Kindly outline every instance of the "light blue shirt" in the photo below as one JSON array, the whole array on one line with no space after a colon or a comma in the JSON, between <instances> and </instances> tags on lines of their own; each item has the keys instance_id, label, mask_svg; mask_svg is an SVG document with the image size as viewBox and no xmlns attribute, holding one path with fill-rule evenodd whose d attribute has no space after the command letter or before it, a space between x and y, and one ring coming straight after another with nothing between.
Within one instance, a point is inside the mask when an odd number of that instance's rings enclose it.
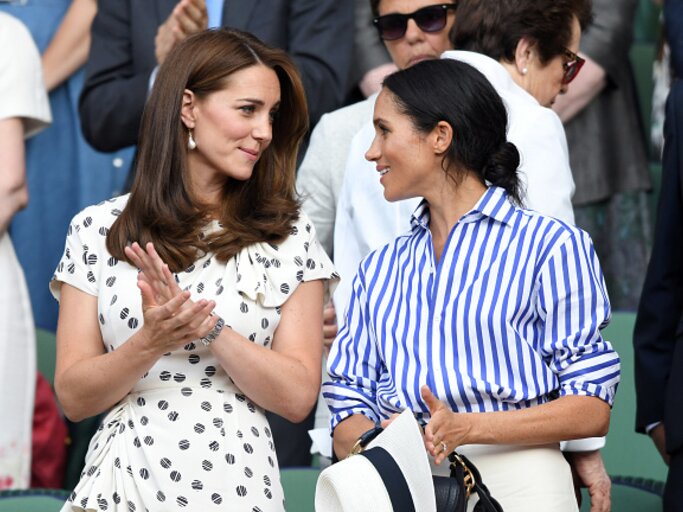
<instances>
[{"instance_id":1,"label":"light blue shirt","mask_svg":"<svg viewBox=\"0 0 683 512\"><path fill-rule=\"evenodd\" d=\"M420 396L420 387L425 384L455 411L476 412L519 409L547 402L553 397L567 395L596 396L612 404L620 373L619 358L609 342L603 340L598 330L609 322L610 308L601 268L588 234L558 220L512 206L504 190L493 186L486 191L472 210L462 217L449 234L439 262L435 258L429 224L429 205L423 201L412 216L412 232L367 255L354 281L346 321L332 346L327 365L332 380L323 384L323 394L331 411L331 429L348 416L361 413L376 422L408 407L424 422L429 418L428 408Z\"/></svg>"},{"instance_id":2,"label":"light blue shirt","mask_svg":"<svg viewBox=\"0 0 683 512\"><path fill-rule=\"evenodd\" d=\"M208 18L208 28L214 28L222 26L222 17L224 5L224 0L205 0L207 10Z\"/></svg>"}]
</instances>

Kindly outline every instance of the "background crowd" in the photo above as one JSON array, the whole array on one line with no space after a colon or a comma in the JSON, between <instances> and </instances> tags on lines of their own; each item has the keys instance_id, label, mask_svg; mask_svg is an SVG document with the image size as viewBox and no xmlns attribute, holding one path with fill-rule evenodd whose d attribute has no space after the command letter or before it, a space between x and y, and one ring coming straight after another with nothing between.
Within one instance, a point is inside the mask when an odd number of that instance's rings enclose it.
<instances>
[{"instance_id":1,"label":"background crowd","mask_svg":"<svg viewBox=\"0 0 683 512\"><path fill-rule=\"evenodd\" d=\"M64 428L48 383L36 375L34 329L56 332L59 306L47 286L64 253L64 242L72 217L85 208L128 191L136 178L136 145L146 134L140 131L144 108L163 64L180 42L208 27L228 27L246 31L289 55L301 75L309 127L297 156L297 190L322 246L343 278L333 297L326 286L322 345L326 352L343 323L354 274L362 257L406 230L417 201L388 209L376 184L374 166L363 158L373 139L372 112L384 76L427 59L437 59L443 54L479 68L509 106L521 96L514 88L504 90L493 77L501 70L536 101L534 106L519 106L520 115L510 114L510 138L520 149L529 207L579 227L590 235L602 268L612 310L640 311L636 335L639 396L637 430L651 434L665 459L671 457L671 477L683 482L683 430L680 426L680 405L668 390L680 375L681 351L675 349L681 310L681 189L678 135L674 120L680 117L679 86L683 3L678 0L664 2L662 42L670 49L672 92L666 115L661 205L655 211L653 197L659 194L660 175L652 176L650 163L660 158L647 144L648 119L643 119L630 58L636 14L647 0L592 0L592 18L581 19L581 40L572 51L583 61L581 72L549 94L543 89L552 79L541 74L535 84L533 66L500 54L476 38L477 19L462 20L463 32L451 30L460 12L455 3L399 0L301 0L245 1L177 0L133 1L59 0L48 2L0 2L0 37L16 41L0 49L0 84L7 93L0 108L3 155L18 155L3 160L0 172L0 262L3 276L0 332L1 406L17 412L0 434L0 488L71 487L75 482L64 482ZM268 413L280 467L311 465L309 429L329 422L323 399L305 418ZM443 6L445 23L436 29L422 26L416 16L408 21L405 32L378 37L372 18L387 12L415 13L432 4ZM608 482L599 461L596 478L583 477L597 503ZM61 461L47 480L35 470L39 459ZM52 417L49 428L35 423L32 448L28 424L42 414ZM33 95L13 103L18 81ZM667 395L665 408L653 408L652 394ZM25 398L7 391L19 381L27 392ZM578 453L595 451L601 442L577 449ZM10 340L19 340L22 352L11 350ZM538 171L545 164L556 174ZM512 67L490 68L509 61ZM529 122L529 111L540 114ZM32 449L34 473L29 473ZM476 6L477 0L459 2Z\"/></svg>"}]
</instances>

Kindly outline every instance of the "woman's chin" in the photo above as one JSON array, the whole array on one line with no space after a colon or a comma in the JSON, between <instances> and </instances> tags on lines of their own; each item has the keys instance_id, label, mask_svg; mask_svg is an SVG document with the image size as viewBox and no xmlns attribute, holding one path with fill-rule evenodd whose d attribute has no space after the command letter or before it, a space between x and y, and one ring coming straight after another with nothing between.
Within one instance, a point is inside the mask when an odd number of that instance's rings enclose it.
<instances>
[{"instance_id":1,"label":"woman's chin","mask_svg":"<svg viewBox=\"0 0 683 512\"><path fill-rule=\"evenodd\" d=\"M394 202L410 198L415 196L408 194L401 194L390 190L385 187L383 195L386 201L390 202Z\"/></svg>"},{"instance_id":2,"label":"woman's chin","mask_svg":"<svg viewBox=\"0 0 683 512\"><path fill-rule=\"evenodd\" d=\"M386 201L392 202L396 200L397 199L394 199L391 193L385 188L384 187L383 195Z\"/></svg>"}]
</instances>

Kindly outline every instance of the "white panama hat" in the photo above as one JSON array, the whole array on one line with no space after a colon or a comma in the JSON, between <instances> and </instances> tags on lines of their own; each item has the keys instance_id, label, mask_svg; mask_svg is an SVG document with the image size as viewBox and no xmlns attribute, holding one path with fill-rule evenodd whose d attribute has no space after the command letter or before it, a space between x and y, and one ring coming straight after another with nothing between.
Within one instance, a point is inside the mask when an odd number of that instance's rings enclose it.
<instances>
[{"instance_id":1,"label":"white panama hat","mask_svg":"<svg viewBox=\"0 0 683 512\"><path fill-rule=\"evenodd\" d=\"M354 455L329 467L321 472L316 485L315 506L316 512L396 512L403 511L426 512L436 512L435 492L429 463L420 427L410 410L405 410L382 432L368 444L363 454ZM376 459L384 461L382 478L375 466ZM389 491L385 481L389 484Z\"/></svg>"}]
</instances>

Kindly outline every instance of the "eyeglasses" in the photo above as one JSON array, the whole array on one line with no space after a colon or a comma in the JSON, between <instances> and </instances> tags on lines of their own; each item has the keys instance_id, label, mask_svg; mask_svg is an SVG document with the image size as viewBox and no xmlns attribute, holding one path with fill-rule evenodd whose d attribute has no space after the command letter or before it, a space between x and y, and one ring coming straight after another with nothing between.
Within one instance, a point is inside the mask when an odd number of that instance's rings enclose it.
<instances>
[{"instance_id":1,"label":"eyeglasses","mask_svg":"<svg viewBox=\"0 0 683 512\"><path fill-rule=\"evenodd\" d=\"M565 57L569 58L569 61L563 63L564 75L562 81L563 84L568 84L575 79L585 62L585 60L575 53L565 48L563 52Z\"/></svg>"},{"instance_id":2,"label":"eyeglasses","mask_svg":"<svg viewBox=\"0 0 683 512\"><path fill-rule=\"evenodd\" d=\"M449 4L441 4L424 7L410 14L389 14L372 19L377 28L381 39L389 41L400 39L405 35L407 28L408 20L413 19L417 25L422 31L430 33L438 32L446 26L448 10L456 8L456 3Z\"/></svg>"}]
</instances>

